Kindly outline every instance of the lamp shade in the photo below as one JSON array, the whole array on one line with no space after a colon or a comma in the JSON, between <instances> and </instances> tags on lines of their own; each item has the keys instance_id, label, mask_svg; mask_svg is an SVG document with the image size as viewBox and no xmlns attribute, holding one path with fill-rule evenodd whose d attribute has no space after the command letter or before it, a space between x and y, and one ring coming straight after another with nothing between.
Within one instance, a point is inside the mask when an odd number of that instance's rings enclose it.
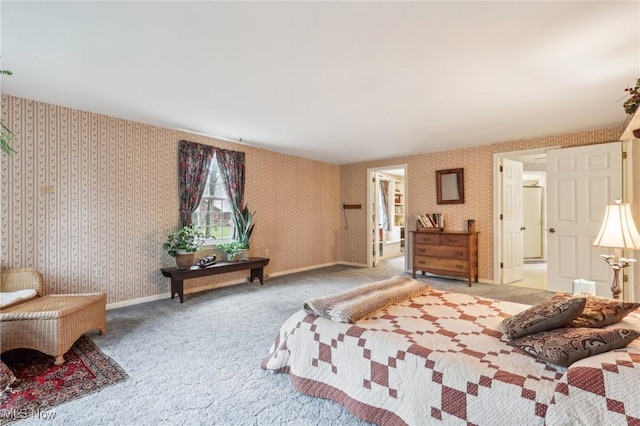
<instances>
[{"instance_id":1,"label":"lamp shade","mask_svg":"<svg viewBox=\"0 0 640 426\"><path fill-rule=\"evenodd\" d=\"M640 236L633 219L629 203L622 203L616 199L616 203L607 205L603 222L599 232L592 246L606 247L635 250L640 249Z\"/></svg>"}]
</instances>

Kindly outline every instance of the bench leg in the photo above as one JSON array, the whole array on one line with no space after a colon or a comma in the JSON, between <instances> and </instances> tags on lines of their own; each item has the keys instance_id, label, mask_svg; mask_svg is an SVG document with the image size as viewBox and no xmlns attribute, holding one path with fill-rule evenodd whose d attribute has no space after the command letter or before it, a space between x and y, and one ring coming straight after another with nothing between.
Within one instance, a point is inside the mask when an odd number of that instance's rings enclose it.
<instances>
[{"instance_id":1,"label":"bench leg","mask_svg":"<svg viewBox=\"0 0 640 426\"><path fill-rule=\"evenodd\" d=\"M259 268L254 268L249 271L251 271L250 276L250 282L252 283L256 277L259 279L261 285L263 285L263 268L261 267Z\"/></svg>"},{"instance_id":2,"label":"bench leg","mask_svg":"<svg viewBox=\"0 0 640 426\"><path fill-rule=\"evenodd\" d=\"M63 355L59 355L55 357L54 365L60 365L64 364L65 361Z\"/></svg>"},{"instance_id":3,"label":"bench leg","mask_svg":"<svg viewBox=\"0 0 640 426\"><path fill-rule=\"evenodd\" d=\"M180 303L184 303L184 291L183 280L179 280L175 279L172 276L171 281L171 299L174 299L175 294L179 295Z\"/></svg>"}]
</instances>

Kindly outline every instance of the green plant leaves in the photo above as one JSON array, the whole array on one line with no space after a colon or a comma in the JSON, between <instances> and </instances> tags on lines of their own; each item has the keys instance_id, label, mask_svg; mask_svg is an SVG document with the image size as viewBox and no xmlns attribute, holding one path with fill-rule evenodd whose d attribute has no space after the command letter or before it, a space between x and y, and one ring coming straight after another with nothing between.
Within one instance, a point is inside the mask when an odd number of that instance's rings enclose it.
<instances>
[{"instance_id":1,"label":"green plant leaves","mask_svg":"<svg viewBox=\"0 0 640 426\"><path fill-rule=\"evenodd\" d=\"M233 218L236 235L236 241L242 246L239 248L250 249L250 238L254 228L253 218L256 212L251 212L249 209L247 204L241 209L236 205L232 203L233 211Z\"/></svg>"},{"instance_id":2,"label":"green plant leaves","mask_svg":"<svg viewBox=\"0 0 640 426\"><path fill-rule=\"evenodd\" d=\"M631 87L625 88L625 92L629 92L630 98L624 102L623 106L627 114L633 114L637 110L640 105L640 77L636 84L635 88Z\"/></svg>"},{"instance_id":3,"label":"green plant leaves","mask_svg":"<svg viewBox=\"0 0 640 426\"><path fill-rule=\"evenodd\" d=\"M192 253L198 250L205 240L204 233L193 224L191 225L185 226L168 235L167 240L163 245L163 249L171 256L176 256L178 250L183 250L188 253Z\"/></svg>"}]
</instances>

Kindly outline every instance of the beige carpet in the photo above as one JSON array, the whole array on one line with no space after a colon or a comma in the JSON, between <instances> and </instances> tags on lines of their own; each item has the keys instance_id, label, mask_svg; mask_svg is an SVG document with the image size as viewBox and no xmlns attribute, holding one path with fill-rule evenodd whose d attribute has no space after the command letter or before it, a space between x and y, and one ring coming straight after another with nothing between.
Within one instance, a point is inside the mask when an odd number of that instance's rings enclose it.
<instances>
[{"instance_id":1,"label":"beige carpet","mask_svg":"<svg viewBox=\"0 0 640 426\"><path fill-rule=\"evenodd\" d=\"M183 304L168 298L148 303L107 311L108 334L92 337L93 341L129 374L129 380L108 387L79 399L51 408L56 420L50 422L34 417L21 421L19 425L148 425L364 425L336 403L303 395L293 389L287 376L262 370L259 365L267 355L281 324L308 299L348 289L358 285L404 273L402 261L390 260L375 268L360 268L336 266L273 278L264 284L243 284L187 295ZM436 288L530 304L549 297L551 293L518 287L475 284L470 289L465 281L419 277Z\"/></svg>"}]
</instances>

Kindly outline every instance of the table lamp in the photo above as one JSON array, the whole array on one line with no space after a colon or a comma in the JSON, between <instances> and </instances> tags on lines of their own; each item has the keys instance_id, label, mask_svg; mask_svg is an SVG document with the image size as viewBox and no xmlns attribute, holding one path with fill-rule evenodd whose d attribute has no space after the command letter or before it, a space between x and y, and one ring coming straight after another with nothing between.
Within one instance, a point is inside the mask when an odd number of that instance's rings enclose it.
<instances>
[{"instance_id":1,"label":"table lamp","mask_svg":"<svg viewBox=\"0 0 640 426\"><path fill-rule=\"evenodd\" d=\"M629 249L634 250L640 249L640 236L634 222L629 203L621 203L621 199L615 202L607 205L602 225L598 234L593 243L593 246L614 248L614 255L600 255L610 265L613 270L614 275L611 287L613 298L618 299L622 290L620 275L621 270L635 262L635 259L629 259L621 257L623 250Z\"/></svg>"}]
</instances>

